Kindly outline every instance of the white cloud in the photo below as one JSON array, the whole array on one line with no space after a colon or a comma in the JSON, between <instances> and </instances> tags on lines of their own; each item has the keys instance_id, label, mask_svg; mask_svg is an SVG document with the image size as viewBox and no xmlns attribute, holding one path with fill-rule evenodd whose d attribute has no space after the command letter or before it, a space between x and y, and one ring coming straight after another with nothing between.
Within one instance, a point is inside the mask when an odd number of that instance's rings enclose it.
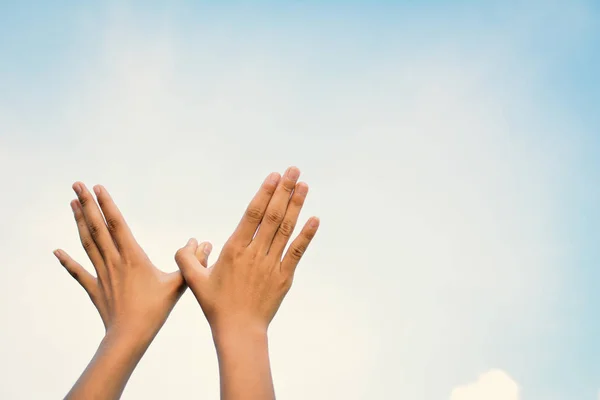
<instances>
[{"instance_id":1,"label":"white cloud","mask_svg":"<svg viewBox=\"0 0 600 400\"><path fill-rule=\"evenodd\" d=\"M492 370L481 375L476 382L455 388L450 396L450 400L519 400L519 386L507 373L501 370Z\"/></svg>"}]
</instances>

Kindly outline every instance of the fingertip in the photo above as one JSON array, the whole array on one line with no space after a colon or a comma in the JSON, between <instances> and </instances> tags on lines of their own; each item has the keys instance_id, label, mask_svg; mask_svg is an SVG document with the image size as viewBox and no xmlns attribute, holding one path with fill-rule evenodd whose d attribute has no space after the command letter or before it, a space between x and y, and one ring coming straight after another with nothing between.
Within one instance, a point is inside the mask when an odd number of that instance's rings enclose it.
<instances>
[{"instance_id":1,"label":"fingertip","mask_svg":"<svg viewBox=\"0 0 600 400\"><path fill-rule=\"evenodd\" d=\"M96 195L96 196L100 196L100 195L102 191L102 187L99 185L95 185L93 188L93 190Z\"/></svg>"},{"instance_id":2,"label":"fingertip","mask_svg":"<svg viewBox=\"0 0 600 400\"><path fill-rule=\"evenodd\" d=\"M70 202L70 206L73 212L77 211L77 210L79 207L79 201L75 199L74 199Z\"/></svg>"},{"instance_id":3,"label":"fingertip","mask_svg":"<svg viewBox=\"0 0 600 400\"><path fill-rule=\"evenodd\" d=\"M79 196L81 193L83 189L83 183L79 181L77 181L73 183L72 188L77 195Z\"/></svg>"},{"instance_id":4,"label":"fingertip","mask_svg":"<svg viewBox=\"0 0 600 400\"><path fill-rule=\"evenodd\" d=\"M177 250L174 257L177 264L180 265L180 263L185 266L186 262L186 258L187 260L191 254L195 254L195 250L192 246L195 240L196 239L190 238L186 244L184 246Z\"/></svg>"},{"instance_id":5,"label":"fingertip","mask_svg":"<svg viewBox=\"0 0 600 400\"><path fill-rule=\"evenodd\" d=\"M299 177L301 173L300 169L298 167L294 166L290 166L286 171L285 175L290 179L295 180L297 180Z\"/></svg>"},{"instance_id":6,"label":"fingertip","mask_svg":"<svg viewBox=\"0 0 600 400\"><path fill-rule=\"evenodd\" d=\"M186 247L191 247L196 248L198 245L198 243L196 239L194 238L190 238L186 244Z\"/></svg>"},{"instance_id":7,"label":"fingertip","mask_svg":"<svg viewBox=\"0 0 600 400\"><path fill-rule=\"evenodd\" d=\"M195 255L197 260L205 267L207 267L208 258L212 249L212 244L208 242L203 242L199 244L200 245L196 248Z\"/></svg>"},{"instance_id":8,"label":"fingertip","mask_svg":"<svg viewBox=\"0 0 600 400\"><path fill-rule=\"evenodd\" d=\"M307 183L303 182L298 182L296 185L294 192L302 196L306 196L309 190L309 187Z\"/></svg>"},{"instance_id":9,"label":"fingertip","mask_svg":"<svg viewBox=\"0 0 600 400\"><path fill-rule=\"evenodd\" d=\"M281 175L277 172L271 172L265 180L265 182L267 185L276 186L279 182L281 178Z\"/></svg>"},{"instance_id":10,"label":"fingertip","mask_svg":"<svg viewBox=\"0 0 600 400\"><path fill-rule=\"evenodd\" d=\"M312 217L311 217L308 224L311 229L316 229L318 228L320 224L320 220L318 217L314 216Z\"/></svg>"},{"instance_id":11,"label":"fingertip","mask_svg":"<svg viewBox=\"0 0 600 400\"><path fill-rule=\"evenodd\" d=\"M62 255L62 253L60 249L56 249L53 251L53 255L54 254L56 258L60 260Z\"/></svg>"},{"instance_id":12,"label":"fingertip","mask_svg":"<svg viewBox=\"0 0 600 400\"><path fill-rule=\"evenodd\" d=\"M203 247L203 251L206 256L210 255L211 252L213 247L211 243L209 242L205 242Z\"/></svg>"}]
</instances>

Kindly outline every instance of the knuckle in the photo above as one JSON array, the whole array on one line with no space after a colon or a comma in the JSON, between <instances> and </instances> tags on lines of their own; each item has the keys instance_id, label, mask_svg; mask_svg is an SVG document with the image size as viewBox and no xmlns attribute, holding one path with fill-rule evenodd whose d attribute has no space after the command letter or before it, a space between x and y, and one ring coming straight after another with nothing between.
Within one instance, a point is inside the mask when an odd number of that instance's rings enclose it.
<instances>
[{"instance_id":1,"label":"knuckle","mask_svg":"<svg viewBox=\"0 0 600 400\"><path fill-rule=\"evenodd\" d=\"M284 280L283 280L282 284L284 292L285 293L287 293L290 289L293 283L293 274L288 274Z\"/></svg>"},{"instance_id":2,"label":"knuckle","mask_svg":"<svg viewBox=\"0 0 600 400\"><path fill-rule=\"evenodd\" d=\"M89 201L89 199L87 195L83 194L81 195L80 195L78 199L81 206L83 207L87 205Z\"/></svg>"},{"instance_id":3,"label":"knuckle","mask_svg":"<svg viewBox=\"0 0 600 400\"><path fill-rule=\"evenodd\" d=\"M223 247L221 253L227 255L235 254L235 253L237 250L238 246L237 246L231 241L227 241Z\"/></svg>"},{"instance_id":4,"label":"knuckle","mask_svg":"<svg viewBox=\"0 0 600 400\"><path fill-rule=\"evenodd\" d=\"M81 239L81 243L85 251L89 253L91 251L92 251L94 247L94 243L92 239L90 238L85 237Z\"/></svg>"},{"instance_id":5,"label":"knuckle","mask_svg":"<svg viewBox=\"0 0 600 400\"><path fill-rule=\"evenodd\" d=\"M112 233L116 232L119 229L120 225L119 220L113 217L106 217L106 224L108 228L108 230Z\"/></svg>"},{"instance_id":6,"label":"knuckle","mask_svg":"<svg viewBox=\"0 0 600 400\"><path fill-rule=\"evenodd\" d=\"M280 292L287 293L291 287L292 281L290 277L285 277L281 279L278 284Z\"/></svg>"},{"instance_id":7,"label":"knuckle","mask_svg":"<svg viewBox=\"0 0 600 400\"><path fill-rule=\"evenodd\" d=\"M105 258L107 266L115 267L123 264L125 261L119 253L114 253L113 255L111 251L108 255L105 255ZM135 266L136 264L128 262L128 265Z\"/></svg>"},{"instance_id":8,"label":"knuckle","mask_svg":"<svg viewBox=\"0 0 600 400\"><path fill-rule=\"evenodd\" d=\"M265 184L264 183L263 188L264 192L269 195L272 196L275 192L277 188L277 184L269 182Z\"/></svg>"},{"instance_id":9,"label":"knuckle","mask_svg":"<svg viewBox=\"0 0 600 400\"><path fill-rule=\"evenodd\" d=\"M116 245L117 249L115 256L114 254L112 259L115 264L118 262L124 265L136 265L140 262L138 261L143 259L136 249L124 248L120 248Z\"/></svg>"},{"instance_id":10,"label":"knuckle","mask_svg":"<svg viewBox=\"0 0 600 400\"><path fill-rule=\"evenodd\" d=\"M257 223L261 222L263 215L263 213L261 209L256 207L250 206L252 207L248 207L245 213L246 218L252 222Z\"/></svg>"},{"instance_id":11,"label":"knuckle","mask_svg":"<svg viewBox=\"0 0 600 400\"><path fill-rule=\"evenodd\" d=\"M90 233L92 237L95 237L99 235L100 229L99 225L95 223L91 224L90 224L88 228Z\"/></svg>"},{"instance_id":12,"label":"knuckle","mask_svg":"<svg viewBox=\"0 0 600 400\"><path fill-rule=\"evenodd\" d=\"M283 213L276 209L272 209L274 210L269 210L266 214L266 219L271 223L276 224L280 224L282 221L284 217Z\"/></svg>"},{"instance_id":13,"label":"knuckle","mask_svg":"<svg viewBox=\"0 0 600 400\"><path fill-rule=\"evenodd\" d=\"M279 231L281 235L285 238L289 238L292 234L295 227L295 225L293 221L285 219L281 224L279 228Z\"/></svg>"},{"instance_id":14,"label":"knuckle","mask_svg":"<svg viewBox=\"0 0 600 400\"><path fill-rule=\"evenodd\" d=\"M304 244L299 244L290 248L290 254L293 259L298 260L302 257L306 250L307 246Z\"/></svg>"},{"instance_id":15,"label":"knuckle","mask_svg":"<svg viewBox=\"0 0 600 400\"><path fill-rule=\"evenodd\" d=\"M284 184L283 183L282 188L285 192L290 193L294 190L295 186L294 182L288 182Z\"/></svg>"},{"instance_id":16,"label":"knuckle","mask_svg":"<svg viewBox=\"0 0 600 400\"><path fill-rule=\"evenodd\" d=\"M182 249L177 250L174 257L176 262L178 263L178 264L183 262L185 260L186 256L185 252L185 248L180 248Z\"/></svg>"},{"instance_id":17,"label":"knuckle","mask_svg":"<svg viewBox=\"0 0 600 400\"><path fill-rule=\"evenodd\" d=\"M73 269L69 269L67 270L69 273L76 281L81 282L80 279L81 278L79 272Z\"/></svg>"},{"instance_id":18,"label":"knuckle","mask_svg":"<svg viewBox=\"0 0 600 400\"><path fill-rule=\"evenodd\" d=\"M296 179L292 179L289 177L284 177L281 187L284 191L288 192L292 192L296 186Z\"/></svg>"},{"instance_id":19,"label":"knuckle","mask_svg":"<svg viewBox=\"0 0 600 400\"><path fill-rule=\"evenodd\" d=\"M238 257L241 257L243 254L245 261L246 259L249 265L254 265L259 257L259 252L255 246L251 251L247 251L242 254L242 251L240 251Z\"/></svg>"}]
</instances>

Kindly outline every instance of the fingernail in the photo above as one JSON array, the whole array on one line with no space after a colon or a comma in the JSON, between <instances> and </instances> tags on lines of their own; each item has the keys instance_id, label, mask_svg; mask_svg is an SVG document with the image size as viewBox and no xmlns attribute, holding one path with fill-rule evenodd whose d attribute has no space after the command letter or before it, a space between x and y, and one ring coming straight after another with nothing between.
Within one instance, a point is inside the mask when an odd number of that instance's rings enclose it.
<instances>
[{"instance_id":1,"label":"fingernail","mask_svg":"<svg viewBox=\"0 0 600 400\"><path fill-rule=\"evenodd\" d=\"M308 192L308 185L306 184L307 183L301 182L297 184L295 191L297 193L300 195L305 196Z\"/></svg>"},{"instance_id":2,"label":"fingernail","mask_svg":"<svg viewBox=\"0 0 600 400\"><path fill-rule=\"evenodd\" d=\"M300 172L298 168L294 167L290 167L287 172L287 174L288 178L292 180L296 180L299 178Z\"/></svg>"},{"instance_id":3,"label":"fingernail","mask_svg":"<svg viewBox=\"0 0 600 400\"><path fill-rule=\"evenodd\" d=\"M278 173L274 172L270 174L267 179L269 183L276 184L278 183L280 179L280 175Z\"/></svg>"},{"instance_id":4,"label":"fingernail","mask_svg":"<svg viewBox=\"0 0 600 400\"><path fill-rule=\"evenodd\" d=\"M187 243L186 246L188 246L192 245L192 244L194 240L194 238L190 238Z\"/></svg>"},{"instance_id":5,"label":"fingernail","mask_svg":"<svg viewBox=\"0 0 600 400\"><path fill-rule=\"evenodd\" d=\"M75 213L75 212L77 208L77 202L76 200L72 200L70 203L71 208L74 213Z\"/></svg>"},{"instance_id":6,"label":"fingernail","mask_svg":"<svg viewBox=\"0 0 600 400\"><path fill-rule=\"evenodd\" d=\"M212 249L212 244L210 243L206 243L203 250L205 255L207 255L207 256L211 253Z\"/></svg>"},{"instance_id":7,"label":"fingernail","mask_svg":"<svg viewBox=\"0 0 600 400\"><path fill-rule=\"evenodd\" d=\"M100 187L101 186L97 185L93 188L95 194L97 195L95 196L99 196L100 194Z\"/></svg>"},{"instance_id":8,"label":"fingernail","mask_svg":"<svg viewBox=\"0 0 600 400\"><path fill-rule=\"evenodd\" d=\"M82 190L81 185L79 183L75 183L73 186L73 189L78 196L81 194Z\"/></svg>"},{"instance_id":9,"label":"fingernail","mask_svg":"<svg viewBox=\"0 0 600 400\"><path fill-rule=\"evenodd\" d=\"M318 227L319 223L319 219L315 217L313 219L312 217L310 224L308 225L312 228L314 228Z\"/></svg>"},{"instance_id":10,"label":"fingernail","mask_svg":"<svg viewBox=\"0 0 600 400\"><path fill-rule=\"evenodd\" d=\"M60 250L57 249L53 251L53 254L58 258L60 258L60 254L61 254Z\"/></svg>"}]
</instances>

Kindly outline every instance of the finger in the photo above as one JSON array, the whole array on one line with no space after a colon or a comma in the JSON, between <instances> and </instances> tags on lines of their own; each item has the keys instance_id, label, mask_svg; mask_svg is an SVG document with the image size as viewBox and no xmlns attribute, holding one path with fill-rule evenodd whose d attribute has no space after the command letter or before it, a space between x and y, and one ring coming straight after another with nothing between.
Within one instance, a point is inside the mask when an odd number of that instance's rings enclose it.
<instances>
[{"instance_id":1,"label":"finger","mask_svg":"<svg viewBox=\"0 0 600 400\"><path fill-rule=\"evenodd\" d=\"M276 233L268 253L273 253L280 258L294 230L301 210L308 192L308 184L301 182L296 185L283 220Z\"/></svg>"},{"instance_id":2,"label":"finger","mask_svg":"<svg viewBox=\"0 0 600 400\"><path fill-rule=\"evenodd\" d=\"M298 236L291 244L282 261L281 266L282 271L286 273L293 274L299 262L315 235L320 223L319 219L315 217L311 217L307 222Z\"/></svg>"},{"instance_id":3,"label":"finger","mask_svg":"<svg viewBox=\"0 0 600 400\"><path fill-rule=\"evenodd\" d=\"M281 178L278 173L274 172L267 177L254 197L249 204L243 216L236 229L229 240L237 243L242 246L246 246L251 242L258 227L262 220L270 200L275 192L277 185Z\"/></svg>"},{"instance_id":4,"label":"finger","mask_svg":"<svg viewBox=\"0 0 600 400\"><path fill-rule=\"evenodd\" d=\"M198 246L195 252L195 255L197 259L203 267L207 268L208 266L208 258L212 250L212 244L208 242L203 242L198 245Z\"/></svg>"},{"instance_id":5,"label":"finger","mask_svg":"<svg viewBox=\"0 0 600 400\"><path fill-rule=\"evenodd\" d=\"M118 252L106 225L102 214L92 195L83 183L77 181L73 186L73 188L78 197L90 234L97 246L103 258L106 262L115 258L118 256Z\"/></svg>"},{"instance_id":6,"label":"finger","mask_svg":"<svg viewBox=\"0 0 600 400\"><path fill-rule=\"evenodd\" d=\"M130 249L138 245L130 229L120 211L107 190L102 185L97 185L93 188L98 200L98 203L106 221L106 225L111 236L116 244L118 249L122 250L126 249Z\"/></svg>"},{"instance_id":7,"label":"finger","mask_svg":"<svg viewBox=\"0 0 600 400\"><path fill-rule=\"evenodd\" d=\"M80 204L78 200L73 200L71 203L71 207L73 211L77 226L81 243L96 271L99 280L107 283L107 272L103 258L91 235Z\"/></svg>"},{"instance_id":8,"label":"finger","mask_svg":"<svg viewBox=\"0 0 600 400\"><path fill-rule=\"evenodd\" d=\"M192 238L188 241L186 245L177 251L175 255L175 260L183 276L192 289L194 289L193 285L198 281L206 277L207 275L207 270L198 259L196 255L199 246L197 240Z\"/></svg>"},{"instance_id":9,"label":"finger","mask_svg":"<svg viewBox=\"0 0 600 400\"><path fill-rule=\"evenodd\" d=\"M289 167L280 182L267 208L257 233L254 239L258 246L267 250L271 245L274 236L284 218L289 201L300 173L299 169L295 167Z\"/></svg>"},{"instance_id":10,"label":"finger","mask_svg":"<svg viewBox=\"0 0 600 400\"><path fill-rule=\"evenodd\" d=\"M93 297L93 293L96 286L96 278L85 269L81 265L75 261L63 250L58 249L54 251L54 255L56 256L59 261L67 271L84 289L91 297Z\"/></svg>"}]
</instances>

